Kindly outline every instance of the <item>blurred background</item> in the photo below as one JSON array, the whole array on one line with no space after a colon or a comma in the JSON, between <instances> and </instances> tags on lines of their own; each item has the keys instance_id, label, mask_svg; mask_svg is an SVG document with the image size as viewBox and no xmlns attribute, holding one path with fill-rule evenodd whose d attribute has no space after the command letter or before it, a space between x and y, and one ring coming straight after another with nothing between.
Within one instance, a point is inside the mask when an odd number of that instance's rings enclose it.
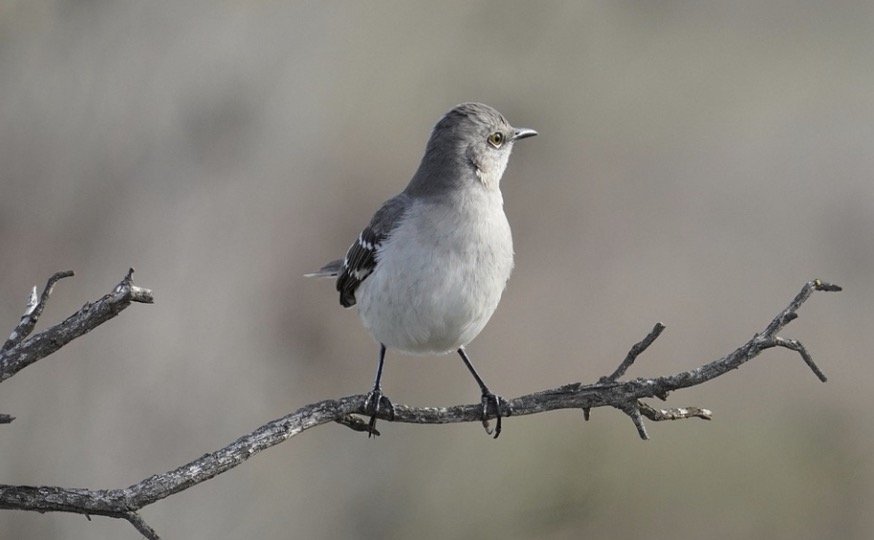
<instances>
[{"instance_id":1,"label":"blurred background","mask_svg":"<svg viewBox=\"0 0 874 540\"><path fill-rule=\"evenodd\" d=\"M597 408L588 424L576 410L505 420L503 437L493 442L477 424L426 427L381 423L376 441L339 426L323 426L265 452L233 471L144 509L142 516L166 538L645 538L869 538L874 526L874 432L871 421L874 282L874 6L869 2L422 2L386 3L1 1L0 7L0 326L8 331L18 322L30 289L61 269L77 273L58 285L39 328L55 323L112 288L133 265L137 284L154 290L156 305L135 305L114 320L4 382L0 410L18 418L0 429L0 483L115 489L181 465L309 402L368 391L378 350L352 310L341 310L332 283L301 277L343 253L380 203L402 189L415 169L433 124L456 103L475 99L495 106L515 125L538 129L540 136L517 145L502 185L517 252L517 266L494 319L468 350L489 386L507 397L606 375L659 320L669 328L628 374L633 377L674 373L720 357L759 331L813 277L837 282L846 292L814 295L783 335L801 339L830 379L821 385L795 354L771 350L736 372L669 397L669 406L708 406L715 420L648 424L652 440L643 442L622 412ZM389 354L383 386L395 403L436 406L478 401L477 387L456 356L423 358ZM2 511L0 537L31 539L139 539L129 523L104 518Z\"/></svg>"}]
</instances>

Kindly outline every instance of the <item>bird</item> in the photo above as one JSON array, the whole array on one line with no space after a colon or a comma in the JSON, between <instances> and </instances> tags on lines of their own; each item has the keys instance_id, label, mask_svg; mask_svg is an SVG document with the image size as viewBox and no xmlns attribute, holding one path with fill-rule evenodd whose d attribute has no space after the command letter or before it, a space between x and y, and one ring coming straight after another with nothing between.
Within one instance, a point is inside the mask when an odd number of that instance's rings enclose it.
<instances>
[{"instance_id":1,"label":"bird","mask_svg":"<svg viewBox=\"0 0 874 540\"><path fill-rule=\"evenodd\" d=\"M501 398L490 391L472 364L465 347L481 332L495 311L514 266L512 233L504 211L500 182L515 142L539 134L533 129L512 127L500 112L483 103L467 102L450 109L434 126L419 165L404 191L384 202L345 253L345 257L325 264L321 269L305 276L335 278L340 304L347 309L356 305L361 322L379 345L378 364L373 387L366 397L364 408L370 416L368 435L378 434L374 427L381 410L394 417L394 406L383 392L381 382L387 349L415 355L457 353L481 390L482 424L487 434L497 437L501 434ZM488 424L489 406L494 407L496 423L493 431Z\"/></svg>"}]
</instances>

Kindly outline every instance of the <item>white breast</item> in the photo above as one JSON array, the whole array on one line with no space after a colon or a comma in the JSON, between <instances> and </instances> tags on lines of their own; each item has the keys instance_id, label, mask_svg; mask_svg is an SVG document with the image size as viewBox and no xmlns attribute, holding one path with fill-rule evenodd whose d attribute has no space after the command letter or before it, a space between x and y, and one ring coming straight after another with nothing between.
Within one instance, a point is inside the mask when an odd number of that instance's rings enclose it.
<instances>
[{"instance_id":1,"label":"white breast","mask_svg":"<svg viewBox=\"0 0 874 540\"><path fill-rule=\"evenodd\" d=\"M412 353L444 353L453 351L473 340L485 326L497 306L513 265L513 252L510 228L503 210L503 202L499 191L476 189L453 201L415 202L403 221L379 250L377 268L360 286L357 292L359 314L365 326L378 341L388 347Z\"/></svg>"}]
</instances>

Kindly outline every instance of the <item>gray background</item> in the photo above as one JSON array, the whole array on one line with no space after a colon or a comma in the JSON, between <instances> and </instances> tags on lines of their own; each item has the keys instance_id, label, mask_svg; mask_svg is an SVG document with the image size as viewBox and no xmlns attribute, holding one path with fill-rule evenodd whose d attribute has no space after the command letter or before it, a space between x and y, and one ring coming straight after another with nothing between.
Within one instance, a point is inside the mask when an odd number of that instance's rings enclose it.
<instances>
[{"instance_id":1,"label":"gray background","mask_svg":"<svg viewBox=\"0 0 874 540\"><path fill-rule=\"evenodd\" d=\"M53 323L107 291L134 265L136 281L156 292L155 306L138 306L3 384L0 409L19 418L0 430L0 482L117 488L182 464L306 403L368 390L378 350L352 312L340 309L332 284L301 277L344 251L378 205L406 185L436 119L459 101L481 100L542 135L518 145L502 184L518 262L498 313L468 350L492 389L509 396L607 374L657 320L669 327L630 375L668 374L717 358L761 329L811 277L845 285L844 294L814 296L785 334L803 339L831 380L821 385L793 353L777 350L710 384L672 395L669 404L710 407L715 420L650 425L652 441L640 442L630 421L616 410L597 409L587 425L577 410L506 420L502 439L492 442L476 424L422 427L382 423L384 436L374 440L327 425L277 447L224 475L145 509L143 516L167 538L604 538L868 538L874 524L874 461L871 457L874 231L874 9L869 2L290 3L278 2L1 1L0 23L0 326L10 330L19 319L29 289L60 269L74 269L78 277L60 282L42 323ZM398 404L439 405L476 402L477 388L457 358L392 356L388 357L385 390ZM3 511L0 515L0 538L138 538L128 523L102 518Z\"/></svg>"}]
</instances>

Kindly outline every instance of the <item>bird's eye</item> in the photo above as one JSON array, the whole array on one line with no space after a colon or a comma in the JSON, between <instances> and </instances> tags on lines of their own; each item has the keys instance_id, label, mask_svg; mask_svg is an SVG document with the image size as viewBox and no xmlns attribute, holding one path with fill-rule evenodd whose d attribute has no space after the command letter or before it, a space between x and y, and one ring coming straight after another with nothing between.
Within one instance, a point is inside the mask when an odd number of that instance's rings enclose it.
<instances>
[{"instance_id":1,"label":"bird's eye","mask_svg":"<svg viewBox=\"0 0 874 540\"><path fill-rule=\"evenodd\" d=\"M496 148L500 148L504 142L504 137L503 133L497 131L492 133L488 137L488 141L492 146Z\"/></svg>"}]
</instances>

